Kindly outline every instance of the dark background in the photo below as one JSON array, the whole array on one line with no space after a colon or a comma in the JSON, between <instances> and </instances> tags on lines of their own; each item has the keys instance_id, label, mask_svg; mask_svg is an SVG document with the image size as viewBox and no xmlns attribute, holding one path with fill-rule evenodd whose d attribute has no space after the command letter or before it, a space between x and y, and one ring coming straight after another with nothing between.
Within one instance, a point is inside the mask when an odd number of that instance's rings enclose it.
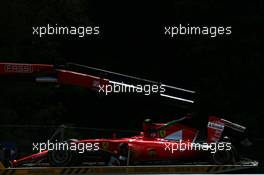
<instances>
[{"instance_id":1,"label":"dark background","mask_svg":"<svg viewBox=\"0 0 264 175\"><path fill-rule=\"evenodd\" d=\"M0 7L0 62L40 63L63 64L69 61L163 82L169 84L197 91L195 106L178 107L178 102L159 99L134 96L119 96L103 97L88 90L76 87L57 87L21 82L9 82L1 81L0 92L0 107L1 125L57 125L64 124L78 126L121 129L140 130L142 120L147 117L159 121L167 121L178 115L189 112L194 113L196 121L206 121L209 115L217 115L248 127L253 140L257 141L262 135L264 119L263 104L263 55L262 51L263 43L263 1L247 2L232 2L226 3L214 1L197 2L193 1L124 1L74 0L57 1L53 0L45 1L23 0L19 1L2 1ZM65 25L91 25L100 26L101 35L97 37L46 37L40 38L32 35L32 26L48 25L47 23ZM169 38L164 36L164 26L181 24L219 26L232 26L232 35L213 38L206 36L183 36L176 38ZM1 126L1 136L4 141L18 142L14 138L32 139L49 137L52 132L42 128L35 128L34 132L28 131L24 128L9 128Z\"/></svg>"}]
</instances>

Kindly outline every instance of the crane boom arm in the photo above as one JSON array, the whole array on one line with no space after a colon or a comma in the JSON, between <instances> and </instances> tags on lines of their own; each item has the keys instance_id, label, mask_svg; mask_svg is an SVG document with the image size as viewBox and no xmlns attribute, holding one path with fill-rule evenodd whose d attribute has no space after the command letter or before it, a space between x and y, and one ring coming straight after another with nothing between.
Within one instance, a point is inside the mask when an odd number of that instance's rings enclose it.
<instances>
[{"instance_id":1,"label":"crane boom arm","mask_svg":"<svg viewBox=\"0 0 264 175\"><path fill-rule=\"evenodd\" d=\"M124 83L122 79L127 79L127 78L142 82L144 84L149 83L157 85L162 85L166 90L173 91L177 91L183 93L193 94L196 92L176 87L163 84L157 82L136 77L104 70L92 67L82 66L87 69L99 72L100 76L88 73L83 73L78 71L70 70L66 66L62 65L63 66L57 66L49 64L35 64L13 63L0 63L0 77L19 77L17 78L26 77L33 77L36 82L46 82L57 83L63 85L71 85L83 87L88 88L94 90L98 90L102 87L107 87L107 85L119 85L131 87L136 89L140 88L130 83ZM164 92L160 92L159 96L187 103L194 103L194 101L192 100L173 95L168 94ZM112 77L111 80L101 76L107 73L119 77L118 81ZM121 82L119 81L121 76Z\"/></svg>"}]
</instances>

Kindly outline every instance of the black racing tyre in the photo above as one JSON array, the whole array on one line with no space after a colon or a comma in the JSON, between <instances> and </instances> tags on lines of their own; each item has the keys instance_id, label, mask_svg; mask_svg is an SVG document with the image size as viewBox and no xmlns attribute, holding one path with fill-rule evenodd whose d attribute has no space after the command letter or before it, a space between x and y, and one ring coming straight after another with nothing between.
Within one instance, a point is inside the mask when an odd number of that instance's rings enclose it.
<instances>
[{"instance_id":1,"label":"black racing tyre","mask_svg":"<svg viewBox=\"0 0 264 175\"><path fill-rule=\"evenodd\" d=\"M79 164L78 159L79 161L78 154L78 153L74 151L62 150L56 150L52 151L49 151L48 154L48 161L50 165L56 167L73 166Z\"/></svg>"},{"instance_id":2,"label":"black racing tyre","mask_svg":"<svg viewBox=\"0 0 264 175\"><path fill-rule=\"evenodd\" d=\"M82 160L80 156L77 151L65 150L51 150L53 151L48 151L48 162L51 166L58 167L69 166L73 166L78 165L82 163ZM65 142L67 143L76 142L79 140L75 139L70 139Z\"/></svg>"},{"instance_id":3,"label":"black racing tyre","mask_svg":"<svg viewBox=\"0 0 264 175\"><path fill-rule=\"evenodd\" d=\"M221 165L230 165L234 164L238 161L239 157L237 152L234 146L232 146L231 150L219 150L212 154L212 161L214 164Z\"/></svg>"}]
</instances>

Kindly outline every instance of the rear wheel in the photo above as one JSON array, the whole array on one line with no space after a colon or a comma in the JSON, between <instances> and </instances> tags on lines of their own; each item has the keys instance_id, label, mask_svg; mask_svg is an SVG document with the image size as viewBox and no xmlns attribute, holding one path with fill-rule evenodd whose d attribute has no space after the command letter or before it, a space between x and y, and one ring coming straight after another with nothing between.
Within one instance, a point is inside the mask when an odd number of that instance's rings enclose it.
<instances>
[{"instance_id":1,"label":"rear wheel","mask_svg":"<svg viewBox=\"0 0 264 175\"><path fill-rule=\"evenodd\" d=\"M215 164L221 165L230 164L235 164L238 160L238 154L234 146L231 146L233 147L229 150L219 150L215 152L212 156L212 162Z\"/></svg>"}]
</instances>

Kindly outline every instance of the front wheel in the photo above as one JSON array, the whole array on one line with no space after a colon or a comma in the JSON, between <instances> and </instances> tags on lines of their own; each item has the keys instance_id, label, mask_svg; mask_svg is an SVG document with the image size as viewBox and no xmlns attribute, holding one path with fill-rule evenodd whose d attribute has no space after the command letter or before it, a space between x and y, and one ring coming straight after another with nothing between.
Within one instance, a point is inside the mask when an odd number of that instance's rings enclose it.
<instances>
[{"instance_id":1,"label":"front wheel","mask_svg":"<svg viewBox=\"0 0 264 175\"><path fill-rule=\"evenodd\" d=\"M51 166L58 167L62 167L76 165L77 159L77 153L73 151L66 151L62 150L58 151L57 150L55 151L49 151L48 154L48 161Z\"/></svg>"}]
</instances>

